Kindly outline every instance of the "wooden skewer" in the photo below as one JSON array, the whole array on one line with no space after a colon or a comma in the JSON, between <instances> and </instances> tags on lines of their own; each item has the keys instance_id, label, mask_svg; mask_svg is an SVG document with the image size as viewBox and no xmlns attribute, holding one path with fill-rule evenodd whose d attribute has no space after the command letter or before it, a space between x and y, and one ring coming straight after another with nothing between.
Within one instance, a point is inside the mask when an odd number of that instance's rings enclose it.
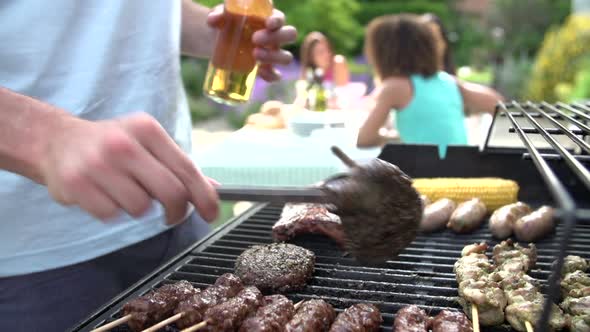
<instances>
[{"instance_id":1,"label":"wooden skewer","mask_svg":"<svg viewBox=\"0 0 590 332\"><path fill-rule=\"evenodd\" d=\"M199 330L203 328L208 324L208 320L206 320L204 321L199 323L188 328L181 330L181 332L193 332Z\"/></svg>"},{"instance_id":2,"label":"wooden skewer","mask_svg":"<svg viewBox=\"0 0 590 332\"><path fill-rule=\"evenodd\" d=\"M478 308L476 304L472 304L471 310L472 312L472 318L473 328L473 332L480 332L479 319L478 312Z\"/></svg>"},{"instance_id":3,"label":"wooden skewer","mask_svg":"<svg viewBox=\"0 0 590 332\"><path fill-rule=\"evenodd\" d=\"M142 332L155 332L164 327L178 320L183 317L184 313L182 312L181 312L162 321L148 328L143 330Z\"/></svg>"},{"instance_id":4,"label":"wooden skewer","mask_svg":"<svg viewBox=\"0 0 590 332\"><path fill-rule=\"evenodd\" d=\"M92 330L91 332L105 332L117 326L121 325L125 323L133 318L133 315L129 314L109 323Z\"/></svg>"},{"instance_id":5,"label":"wooden skewer","mask_svg":"<svg viewBox=\"0 0 590 332\"><path fill-rule=\"evenodd\" d=\"M347 166L351 168L359 167L358 166L358 164L354 161L339 148L337 146L333 146L332 145L331 150L336 157L337 157Z\"/></svg>"},{"instance_id":6,"label":"wooden skewer","mask_svg":"<svg viewBox=\"0 0 590 332\"><path fill-rule=\"evenodd\" d=\"M302 300L300 301L294 305L294 309L297 310L301 305L304 301L305 300Z\"/></svg>"},{"instance_id":7,"label":"wooden skewer","mask_svg":"<svg viewBox=\"0 0 590 332\"><path fill-rule=\"evenodd\" d=\"M524 321L527 332L534 332L534 329L532 325L529 321Z\"/></svg>"}]
</instances>

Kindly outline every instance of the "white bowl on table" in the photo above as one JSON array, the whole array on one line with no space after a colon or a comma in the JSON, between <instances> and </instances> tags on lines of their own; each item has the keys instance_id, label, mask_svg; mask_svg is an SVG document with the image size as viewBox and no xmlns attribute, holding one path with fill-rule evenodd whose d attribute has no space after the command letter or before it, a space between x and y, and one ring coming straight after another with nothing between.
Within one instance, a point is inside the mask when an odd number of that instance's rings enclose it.
<instances>
[{"instance_id":1,"label":"white bowl on table","mask_svg":"<svg viewBox=\"0 0 590 332\"><path fill-rule=\"evenodd\" d=\"M287 121L287 126L290 131L299 136L306 137L311 135L314 130L325 128L345 128L345 117L342 111L338 110L329 110L322 112L317 112L304 110L291 115Z\"/></svg>"}]
</instances>

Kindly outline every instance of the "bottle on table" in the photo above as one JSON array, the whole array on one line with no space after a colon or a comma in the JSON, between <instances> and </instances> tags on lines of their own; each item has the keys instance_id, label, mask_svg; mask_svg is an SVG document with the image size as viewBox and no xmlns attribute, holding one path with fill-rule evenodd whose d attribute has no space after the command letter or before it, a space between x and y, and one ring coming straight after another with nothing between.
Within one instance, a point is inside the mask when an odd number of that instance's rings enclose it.
<instances>
[{"instance_id":1,"label":"bottle on table","mask_svg":"<svg viewBox=\"0 0 590 332\"><path fill-rule=\"evenodd\" d=\"M327 107L327 102L328 98L326 90L323 83L323 73L322 69L318 68L317 69L308 71L307 80L308 78L308 91L307 95L308 101L307 103L310 110L320 112L326 111Z\"/></svg>"},{"instance_id":2,"label":"bottle on table","mask_svg":"<svg viewBox=\"0 0 590 332\"><path fill-rule=\"evenodd\" d=\"M220 103L232 105L248 102L254 86L258 65L253 55L254 46L252 42L252 36L256 31L264 29L266 19L272 14L273 8L272 0L224 0L223 24L219 32L214 52L209 64L203 89L206 96Z\"/></svg>"}]
</instances>

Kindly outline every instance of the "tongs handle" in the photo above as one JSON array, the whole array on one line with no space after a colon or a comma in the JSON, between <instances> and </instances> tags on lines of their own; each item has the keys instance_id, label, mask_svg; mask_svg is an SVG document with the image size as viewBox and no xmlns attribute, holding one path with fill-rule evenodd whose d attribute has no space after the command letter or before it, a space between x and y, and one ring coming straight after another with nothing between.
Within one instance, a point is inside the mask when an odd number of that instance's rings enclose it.
<instances>
[{"instance_id":1,"label":"tongs handle","mask_svg":"<svg viewBox=\"0 0 590 332\"><path fill-rule=\"evenodd\" d=\"M222 186L217 188L217 192L221 200L232 201L272 202L273 203L326 203L327 199L323 189L316 187L286 187L234 186Z\"/></svg>"}]
</instances>

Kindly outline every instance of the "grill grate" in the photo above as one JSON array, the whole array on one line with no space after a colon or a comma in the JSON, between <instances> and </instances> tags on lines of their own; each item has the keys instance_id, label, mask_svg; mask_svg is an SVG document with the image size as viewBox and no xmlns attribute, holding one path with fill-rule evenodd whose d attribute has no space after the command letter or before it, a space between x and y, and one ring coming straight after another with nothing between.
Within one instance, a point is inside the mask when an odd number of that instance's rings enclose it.
<instances>
[{"instance_id":1,"label":"grill grate","mask_svg":"<svg viewBox=\"0 0 590 332\"><path fill-rule=\"evenodd\" d=\"M439 160L436 146L387 145L379 157L397 165L412 177L466 177L495 176L516 180L521 188L518 198L536 207L546 203L559 207L560 221L553 235L536 243L538 250L538 264L529 274L540 281L543 292L549 294L556 275L551 273L552 261L566 253L590 258L590 203L588 192L587 164L589 152L582 142L588 142L590 105L576 104L554 104L510 103L500 105L491 128L507 125L503 133L512 132L524 143L524 147L510 148L495 147L490 144L490 133L480 149L469 147L449 147L446 160ZM491 247L496 243L485 225L473 233L460 235L446 231L429 235L421 235L394 260L378 266L361 266L351 258L344 255L331 240L318 236L302 236L290 242L314 251L317 258L315 276L305 290L288 295L294 301L319 297L331 303L339 312L354 303L371 302L379 307L384 316L383 331L390 331L397 310L408 304L417 304L434 315L444 308L461 308L456 300L457 286L453 272L453 265L465 245L486 240ZM196 287L208 287L221 274L232 271L235 260L242 251L252 245L272 242L271 227L278 220L282 207L278 205L258 205L230 222L123 293L76 327L72 331L88 331L118 317L121 306L127 301L163 284L185 279L191 281ZM511 331L509 326L482 329L482 331ZM538 147L539 135L544 140L546 147ZM128 331L123 326L115 331ZM169 326L165 331L176 331Z\"/></svg>"},{"instance_id":2,"label":"grill grate","mask_svg":"<svg viewBox=\"0 0 590 332\"><path fill-rule=\"evenodd\" d=\"M564 225L564 235L561 240L554 270L549 279L549 286L546 293L549 300L545 304L543 313L537 325L540 331L549 331L548 323L551 310L551 305L559 296L559 280L564 258L566 254L578 212L576 203L572 195L551 168L546 160L547 156L543 156L533 142L530 135L540 135L557 153L550 156L564 162L586 188L590 190L590 172L580 159L585 160L587 155L582 157L581 153L590 154L590 148L586 135L590 134L590 128L586 124L590 119L588 106L578 103L570 105L563 103L552 105L546 102L538 103L528 102L522 104L515 101L509 104L499 103L497 109L501 114L508 117L513 126L510 132L516 132L528 151L528 155L532 160L549 190L561 214L560 218ZM574 145L573 152L569 151L564 144L558 141L557 136L565 135ZM522 117L534 128L524 128L522 123L516 117ZM539 121L544 120L554 128L545 128ZM489 141L488 135L486 146Z\"/></svg>"},{"instance_id":3,"label":"grill grate","mask_svg":"<svg viewBox=\"0 0 590 332\"><path fill-rule=\"evenodd\" d=\"M318 297L330 302L339 312L354 303L369 302L378 306L384 315L383 331L391 331L395 312L407 304L417 304L434 315L444 308L461 308L456 300L457 292L453 266L465 244L484 240L495 245L486 227L482 227L473 234L459 235L446 231L429 235L421 235L393 261L374 267L361 266L351 258L345 256L331 240L323 237L310 235L297 238L291 242L316 252L317 262L314 277L305 290L287 295L295 302ZM264 205L255 208L252 215L242 221L238 220L233 228L210 245L197 247L184 256L177 264L150 281L142 291L126 298L131 298L163 284L187 279L198 287L206 287L212 284L219 275L232 271L235 260L242 251L252 245L272 242L271 227L279 217L282 206ZM543 290L550 273L550 266L559 247L559 240L564 236L564 227L560 224L554 236L537 243L539 256L537 266L529 274L542 281ZM590 225L576 225L575 230L577 236L571 240L571 252L590 259ZM117 317L122 301L118 301L93 322L100 322ZM508 325L482 331L512 331ZM83 330L88 330L97 324L89 323ZM124 327L116 331L127 331Z\"/></svg>"}]
</instances>

